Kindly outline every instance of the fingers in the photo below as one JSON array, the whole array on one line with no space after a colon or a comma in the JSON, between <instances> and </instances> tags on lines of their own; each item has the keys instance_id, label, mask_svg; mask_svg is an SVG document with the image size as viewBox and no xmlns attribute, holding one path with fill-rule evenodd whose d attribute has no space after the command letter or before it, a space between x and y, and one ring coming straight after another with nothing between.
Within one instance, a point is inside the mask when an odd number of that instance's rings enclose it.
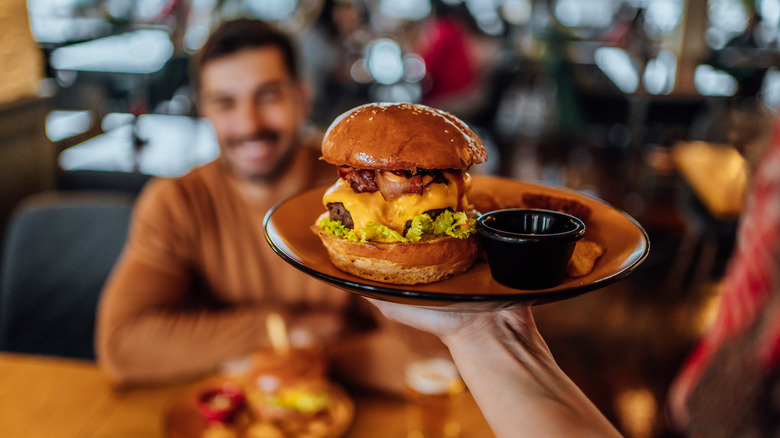
<instances>
[{"instance_id":1,"label":"fingers","mask_svg":"<svg viewBox=\"0 0 780 438\"><path fill-rule=\"evenodd\" d=\"M444 308L427 308L372 299L368 299L370 303L379 309L387 318L420 330L431 333L440 337L445 336L458 331L469 324L478 314L472 312L456 311Z\"/></svg>"},{"instance_id":2,"label":"fingers","mask_svg":"<svg viewBox=\"0 0 780 438\"><path fill-rule=\"evenodd\" d=\"M393 303L386 301L374 299L372 298L364 297L368 302L380 310L385 316L390 317L390 315L394 314L398 305L397 303Z\"/></svg>"}]
</instances>

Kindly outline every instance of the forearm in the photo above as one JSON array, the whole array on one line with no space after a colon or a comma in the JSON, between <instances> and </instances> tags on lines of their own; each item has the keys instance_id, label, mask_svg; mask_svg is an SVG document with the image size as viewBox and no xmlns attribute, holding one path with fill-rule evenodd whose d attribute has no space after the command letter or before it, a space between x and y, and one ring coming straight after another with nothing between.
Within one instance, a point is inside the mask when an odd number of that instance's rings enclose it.
<instances>
[{"instance_id":1,"label":"forearm","mask_svg":"<svg viewBox=\"0 0 780 438\"><path fill-rule=\"evenodd\" d=\"M520 326L504 320L495 325L486 325L483 330L472 330L442 338L449 348L463 378L497 437L516 437L521 430L523 436L547 437L560 436L619 436L619 433L557 365L543 340L534 326Z\"/></svg>"},{"instance_id":2,"label":"forearm","mask_svg":"<svg viewBox=\"0 0 780 438\"><path fill-rule=\"evenodd\" d=\"M113 319L110 323L101 325L97 339L98 362L113 380L119 384L138 383L152 383L197 376L214 370L225 361L247 355L266 339L265 322L267 314L278 309L269 308L248 307L239 309L218 311L149 310L136 315Z\"/></svg>"}]
</instances>

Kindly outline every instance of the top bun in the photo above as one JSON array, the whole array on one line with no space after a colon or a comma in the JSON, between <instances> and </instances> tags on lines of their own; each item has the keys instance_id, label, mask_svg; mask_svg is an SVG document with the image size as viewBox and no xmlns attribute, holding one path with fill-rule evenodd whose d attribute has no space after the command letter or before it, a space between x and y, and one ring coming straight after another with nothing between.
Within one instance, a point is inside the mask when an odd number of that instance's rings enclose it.
<instances>
[{"instance_id":1,"label":"top bun","mask_svg":"<svg viewBox=\"0 0 780 438\"><path fill-rule=\"evenodd\" d=\"M386 170L443 169L466 169L472 165L486 161L487 157L483 143L465 123L449 113L423 105L406 103L370 103L349 110L335 119L326 132L322 146L323 159L331 164L363 169Z\"/></svg>"}]
</instances>

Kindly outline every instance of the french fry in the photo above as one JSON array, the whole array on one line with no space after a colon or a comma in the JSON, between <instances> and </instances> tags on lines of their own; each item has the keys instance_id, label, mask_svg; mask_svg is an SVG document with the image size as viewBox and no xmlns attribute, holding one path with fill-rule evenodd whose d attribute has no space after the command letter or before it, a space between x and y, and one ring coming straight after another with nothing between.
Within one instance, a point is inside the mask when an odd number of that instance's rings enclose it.
<instances>
[{"instance_id":1,"label":"french fry","mask_svg":"<svg viewBox=\"0 0 780 438\"><path fill-rule=\"evenodd\" d=\"M566 275L569 277L581 277L587 275L592 271L597 260L603 255L605 251L604 247L593 241L582 239L576 243L574 251L566 269Z\"/></svg>"}]
</instances>

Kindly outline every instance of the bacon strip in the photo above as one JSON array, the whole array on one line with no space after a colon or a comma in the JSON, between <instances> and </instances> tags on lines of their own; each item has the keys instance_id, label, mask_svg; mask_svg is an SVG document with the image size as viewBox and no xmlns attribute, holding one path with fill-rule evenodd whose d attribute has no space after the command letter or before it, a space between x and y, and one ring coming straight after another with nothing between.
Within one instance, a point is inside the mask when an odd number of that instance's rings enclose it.
<instances>
[{"instance_id":1,"label":"bacon strip","mask_svg":"<svg viewBox=\"0 0 780 438\"><path fill-rule=\"evenodd\" d=\"M385 200L391 200L403 194L410 193L421 195L423 190L422 178L419 174L408 177L404 175L400 175L396 172L376 171L376 179L379 190Z\"/></svg>"},{"instance_id":2,"label":"bacon strip","mask_svg":"<svg viewBox=\"0 0 780 438\"><path fill-rule=\"evenodd\" d=\"M355 193L374 192L379 190L376 180L374 171L362 169L352 169L342 177L349 182L352 189ZM339 168L339 173L341 174L343 168Z\"/></svg>"},{"instance_id":3,"label":"bacon strip","mask_svg":"<svg viewBox=\"0 0 780 438\"><path fill-rule=\"evenodd\" d=\"M356 169L346 166L339 166L338 171L339 177L347 181L354 192L359 193L380 191L385 200L390 200L407 193L422 195L424 187L423 176L429 176L433 178L426 178L427 184L436 183L448 184L451 182L455 184L459 200L463 197L466 187L463 172L456 171L428 170L421 170L412 176L409 171L384 171L378 170Z\"/></svg>"}]
</instances>

